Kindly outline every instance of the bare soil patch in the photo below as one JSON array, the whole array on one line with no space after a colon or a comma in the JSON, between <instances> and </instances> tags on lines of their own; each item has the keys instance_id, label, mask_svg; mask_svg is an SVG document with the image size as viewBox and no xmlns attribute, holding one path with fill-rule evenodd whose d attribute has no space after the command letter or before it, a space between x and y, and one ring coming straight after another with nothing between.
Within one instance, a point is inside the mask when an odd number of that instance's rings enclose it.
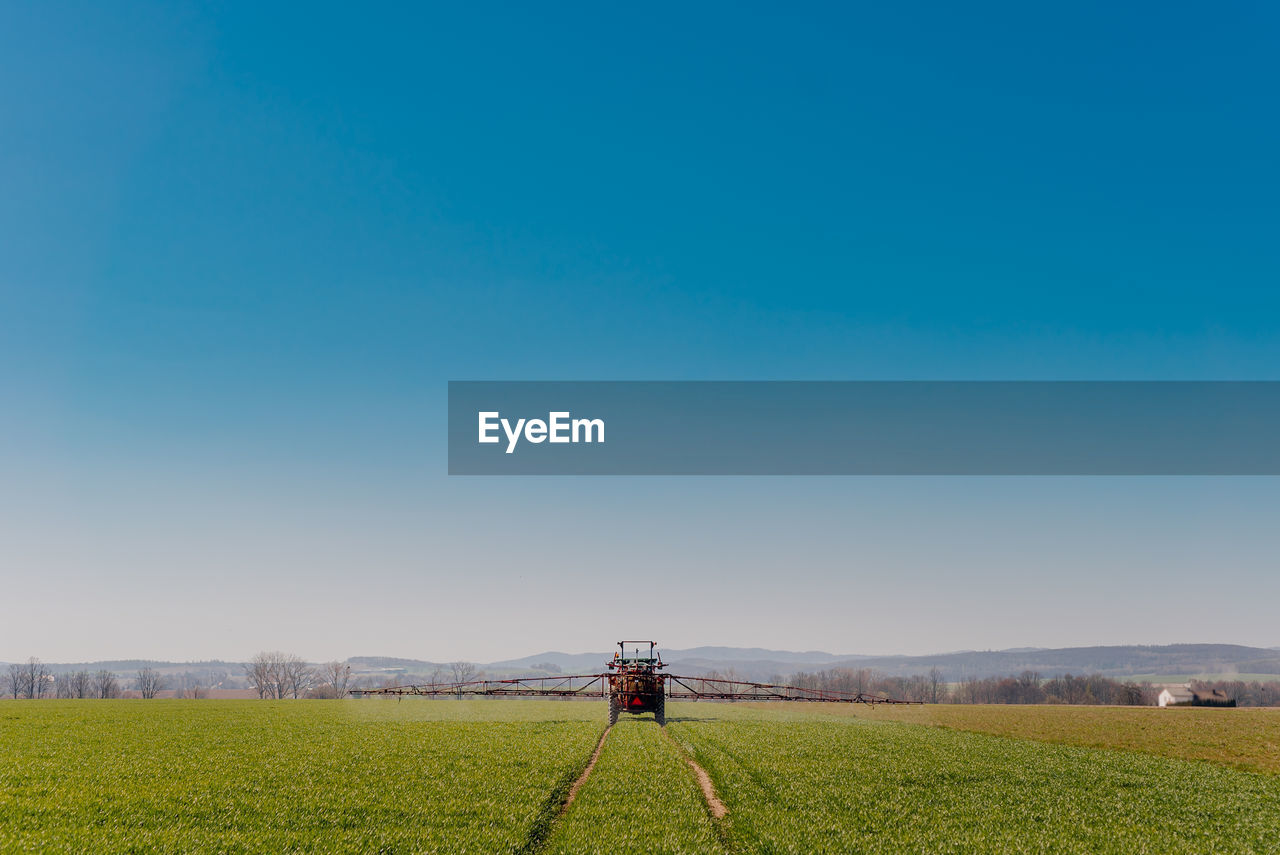
<instances>
[{"instance_id":1,"label":"bare soil patch","mask_svg":"<svg viewBox=\"0 0 1280 855\"><path fill-rule=\"evenodd\" d=\"M686 761L694 772L713 817L717 819L723 818L728 812L726 807L718 797L709 774L698 764L693 760L686 757Z\"/></svg>"}]
</instances>

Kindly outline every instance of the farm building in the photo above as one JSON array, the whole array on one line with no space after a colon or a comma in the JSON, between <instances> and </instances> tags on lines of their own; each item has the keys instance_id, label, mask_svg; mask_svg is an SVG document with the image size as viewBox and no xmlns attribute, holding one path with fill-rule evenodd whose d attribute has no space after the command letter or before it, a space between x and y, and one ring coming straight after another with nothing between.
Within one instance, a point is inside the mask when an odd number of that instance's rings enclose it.
<instances>
[{"instance_id":1,"label":"farm building","mask_svg":"<svg viewBox=\"0 0 1280 855\"><path fill-rule=\"evenodd\" d=\"M1194 690L1187 686L1175 686L1163 688L1156 701L1160 707L1173 706L1210 706L1233 707L1237 704L1231 699L1220 689L1205 690Z\"/></svg>"}]
</instances>

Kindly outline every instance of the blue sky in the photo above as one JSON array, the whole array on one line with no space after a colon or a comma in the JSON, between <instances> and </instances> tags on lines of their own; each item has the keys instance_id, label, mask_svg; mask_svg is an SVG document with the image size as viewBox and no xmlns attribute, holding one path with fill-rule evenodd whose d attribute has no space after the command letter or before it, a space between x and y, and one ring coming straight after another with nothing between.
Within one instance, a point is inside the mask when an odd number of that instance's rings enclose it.
<instances>
[{"instance_id":1,"label":"blue sky","mask_svg":"<svg viewBox=\"0 0 1280 855\"><path fill-rule=\"evenodd\" d=\"M1280 379L1278 222L1280 118L1273 108L1278 15L1267 6L1045 9L733 5L634 9L504 7L355 11L350 6L43 5L0 9L0 464L0 571L9 590L51 603L52 614L9 615L0 631L0 658L239 657L279 646L313 658L367 654L487 659L544 649L602 649L616 636L860 652L919 652L974 647L1211 640L1274 645L1278 490L1274 479L448 479L444 474L445 381L455 379ZM601 581L623 575L649 584L668 604L617 603ZM1195 612L1194 632L1168 616Z\"/></svg>"}]
</instances>

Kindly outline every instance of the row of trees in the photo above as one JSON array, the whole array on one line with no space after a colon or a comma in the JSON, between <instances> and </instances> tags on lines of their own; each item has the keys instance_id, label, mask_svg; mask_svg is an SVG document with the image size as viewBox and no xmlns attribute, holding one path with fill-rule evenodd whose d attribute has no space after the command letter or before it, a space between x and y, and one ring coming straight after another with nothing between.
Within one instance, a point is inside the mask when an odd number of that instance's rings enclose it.
<instances>
[{"instance_id":1,"label":"row of trees","mask_svg":"<svg viewBox=\"0 0 1280 855\"><path fill-rule=\"evenodd\" d=\"M934 703L947 701L948 688L941 670L935 667L926 674L913 675L908 677L890 677L873 669L836 668L814 672L799 672L786 679L779 677L770 681L789 684L802 688L868 694L880 694L907 700L916 700Z\"/></svg>"},{"instance_id":2,"label":"row of trees","mask_svg":"<svg viewBox=\"0 0 1280 855\"><path fill-rule=\"evenodd\" d=\"M1221 690L1239 706L1280 706L1280 680L1263 682L1257 681L1250 682L1240 681L1191 681L1192 688L1198 690Z\"/></svg>"},{"instance_id":3,"label":"row of trees","mask_svg":"<svg viewBox=\"0 0 1280 855\"><path fill-rule=\"evenodd\" d=\"M927 673L901 677L885 675L873 669L836 668L814 672L801 672L779 681L806 688L862 693L930 703L1079 704L1135 704L1154 703L1154 694L1148 687L1134 683L1125 683L1098 675L1078 677L1068 674L1045 679L1039 672L1026 671L1016 676L979 678L970 676L956 683L947 682L942 671L935 667Z\"/></svg>"},{"instance_id":4,"label":"row of trees","mask_svg":"<svg viewBox=\"0 0 1280 855\"><path fill-rule=\"evenodd\" d=\"M259 653L244 667L250 686L263 699L305 698L339 698L345 696L351 684L351 670L349 664L333 661L312 668L302 657L277 651Z\"/></svg>"},{"instance_id":5,"label":"row of trees","mask_svg":"<svg viewBox=\"0 0 1280 855\"><path fill-rule=\"evenodd\" d=\"M37 658L33 657L26 662L9 666L0 695L6 694L15 699L64 698L119 698L130 688L146 699L156 698L161 692L171 689L177 698L202 698L208 695L210 680L219 685L232 682L225 673L189 673L167 676L149 666L139 668L132 678L123 680L111 670L63 672L55 675ZM353 679L350 664L333 661L314 666L297 656L276 651L258 653L244 668L249 688L262 699L307 698L342 698L350 689L408 682L436 682L448 679L458 682L481 678L483 674L474 663L463 661L451 663L446 669L438 668L429 675L403 675L378 681Z\"/></svg>"},{"instance_id":6,"label":"row of trees","mask_svg":"<svg viewBox=\"0 0 1280 855\"><path fill-rule=\"evenodd\" d=\"M1015 676L993 677L968 677L953 683L946 682L940 669L934 667L926 674L892 678L872 669L834 668L810 673L802 671L787 678L776 675L770 681L808 688L872 694L930 703L1005 704L1153 705L1160 690L1148 684L1119 680L1099 675L1080 675L1064 674L1047 677L1030 669ZM1197 689L1221 689L1240 706L1280 706L1280 682L1274 682L1198 681L1191 683ZM732 671L713 675L735 680Z\"/></svg>"},{"instance_id":7,"label":"row of trees","mask_svg":"<svg viewBox=\"0 0 1280 855\"><path fill-rule=\"evenodd\" d=\"M10 695L14 698L38 698L45 697L49 691L49 673L39 658L31 657L27 663L20 664L16 663L9 666L6 682L6 687Z\"/></svg>"},{"instance_id":8,"label":"row of trees","mask_svg":"<svg viewBox=\"0 0 1280 855\"><path fill-rule=\"evenodd\" d=\"M1150 685L1131 682L1124 682L1098 675L1075 676L1070 674L1058 675L1045 679L1038 672L1026 671L1015 677L967 678L956 685L952 693L955 703L1014 704L1138 705L1154 705L1157 693Z\"/></svg>"},{"instance_id":9,"label":"row of trees","mask_svg":"<svg viewBox=\"0 0 1280 855\"><path fill-rule=\"evenodd\" d=\"M465 682L483 677L483 672L472 662L458 661L448 664L447 669L437 668L428 675L401 675L376 680L354 680L348 663L332 661L314 667L296 655L277 651L258 653L244 668L250 687L263 699L308 698L342 698L352 689L395 686L402 683Z\"/></svg>"},{"instance_id":10,"label":"row of trees","mask_svg":"<svg viewBox=\"0 0 1280 855\"><path fill-rule=\"evenodd\" d=\"M276 651L259 653L244 667L250 687L263 699L308 698L342 698L352 689L369 687L367 682L353 681L350 664L334 661L312 666L296 655ZM430 674L422 677L402 675L398 678L385 678L380 682L384 686L391 686L401 682L439 682L449 678L452 682L464 682L481 678L483 674L474 663L463 661L449 663L448 671L438 668Z\"/></svg>"},{"instance_id":11,"label":"row of trees","mask_svg":"<svg viewBox=\"0 0 1280 855\"><path fill-rule=\"evenodd\" d=\"M199 675L188 672L170 677L149 666L138 669L132 678L122 680L116 673L106 669L54 673L38 658L33 657L25 663L10 665L1 692L15 699L109 699L122 697L125 691L131 689L144 699L154 699L162 692L172 688L175 698L203 698L209 696L208 674ZM342 697L350 686L350 667L342 663L332 662L313 669L295 655L275 654L260 654L246 668L252 688L257 689L260 697Z\"/></svg>"},{"instance_id":12,"label":"row of trees","mask_svg":"<svg viewBox=\"0 0 1280 855\"><path fill-rule=\"evenodd\" d=\"M1063 704L1152 705L1159 691L1148 684L1125 682L1098 675L1058 675L1046 678L1035 670L1004 677L967 678L949 684L936 666L927 673L895 678L872 669L837 668L770 677L768 682L789 684L805 688L870 694L933 703L988 704ZM279 652L261 652L244 667L248 683L260 698L338 698L369 683L353 680L350 665L335 660L314 667L296 655ZM16 699L63 698L119 698L127 688L116 674L106 669L55 673L34 656L25 663L10 664L1 693ZM147 700L172 687L176 697L202 698L209 690L192 673L167 677L148 666L139 669L131 680L124 681ZM1240 706L1280 706L1280 680L1267 682L1219 681L1193 681L1193 689L1221 689ZM484 677L474 662L458 661L422 677L401 675L403 682L464 682ZM747 679L731 668L706 675L726 679ZM397 678L385 678L381 685L395 685Z\"/></svg>"},{"instance_id":13,"label":"row of trees","mask_svg":"<svg viewBox=\"0 0 1280 855\"><path fill-rule=\"evenodd\" d=\"M107 699L120 697L123 690L119 680L113 672L103 669L92 672L85 670L52 674L41 660L32 656L26 663L10 665L6 677L4 689L13 699L37 699L51 697L62 699ZM138 671L133 683L143 698L154 698L165 686L165 680L155 669L144 667Z\"/></svg>"}]
</instances>

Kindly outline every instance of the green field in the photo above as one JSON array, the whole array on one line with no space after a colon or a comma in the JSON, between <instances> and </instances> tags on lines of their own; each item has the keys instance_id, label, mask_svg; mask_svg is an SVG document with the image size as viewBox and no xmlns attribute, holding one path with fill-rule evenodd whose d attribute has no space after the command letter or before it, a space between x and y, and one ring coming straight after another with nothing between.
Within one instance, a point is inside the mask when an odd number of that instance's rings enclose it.
<instances>
[{"instance_id":1,"label":"green field","mask_svg":"<svg viewBox=\"0 0 1280 855\"><path fill-rule=\"evenodd\" d=\"M1280 711L1009 707L880 709L804 705L671 704L665 733L648 718L622 720L605 738L597 763L566 810L564 802L604 732L604 706L600 702L367 700L340 701L0 701L0 851L65 852L878 852L1188 852L1209 851L1280 852L1280 769L1265 758L1275 744ZM704 766L729 814L713 819L688 759Z\"/></svg>"},{"instance_id":2,"label":"green field","mask_svg":"<svg viewBox=\"0 0 1280 855\"><path fill-rule=\"evenodd\" d=\"M623 717L610 733L600 760L552 837L547 851L556 853L603 852L678 853L693 851L719 851L716 833L695 780L676 747L649 718Z\"/></svg>"},{"instance_id":3,"label":"green field","mask_svg":"<svg viewBox=\"0 0 1280 855\"><path fill-rule=\"evenodd\" d=\"M1182 707L1163 709L1140 707L967 705L877 706L824 705L821 710L827 714L852 716L880 721L895 721L936 726L1075 746L1117 749L1184 759L1203 760L1252 771L1280 773L1280 709L1266 708L1225 709Z\"/></svg>"},{"instance_id":4,"label":"green field","mask_svg":"<svg viewBox=\"0 0 1280 855\"><path fill-rule=\"evenodd\" d=\"M673 723L670 730L711 774L729 811L730 838L738 850L756 852L872 851L983 852L1043 851L1114 852L1280 851L1280 777L1131 752L1083 748L904 724L786 710L733 710L708 721Z\"/></svg>"},{"instance_id":5,"label":"green field","mask_svg":"<svg viewBox=\"0 0 1280 855\"><path fill-rule=\"evenodd\" d=\"M567 786L592 751L603 727L596 705L532 701L431 702L87 701L13 701L0 703L0 851L85 852L130 851L417 851L498 852L523 847L557 788Z\"/></svg>"}]
</instances>

